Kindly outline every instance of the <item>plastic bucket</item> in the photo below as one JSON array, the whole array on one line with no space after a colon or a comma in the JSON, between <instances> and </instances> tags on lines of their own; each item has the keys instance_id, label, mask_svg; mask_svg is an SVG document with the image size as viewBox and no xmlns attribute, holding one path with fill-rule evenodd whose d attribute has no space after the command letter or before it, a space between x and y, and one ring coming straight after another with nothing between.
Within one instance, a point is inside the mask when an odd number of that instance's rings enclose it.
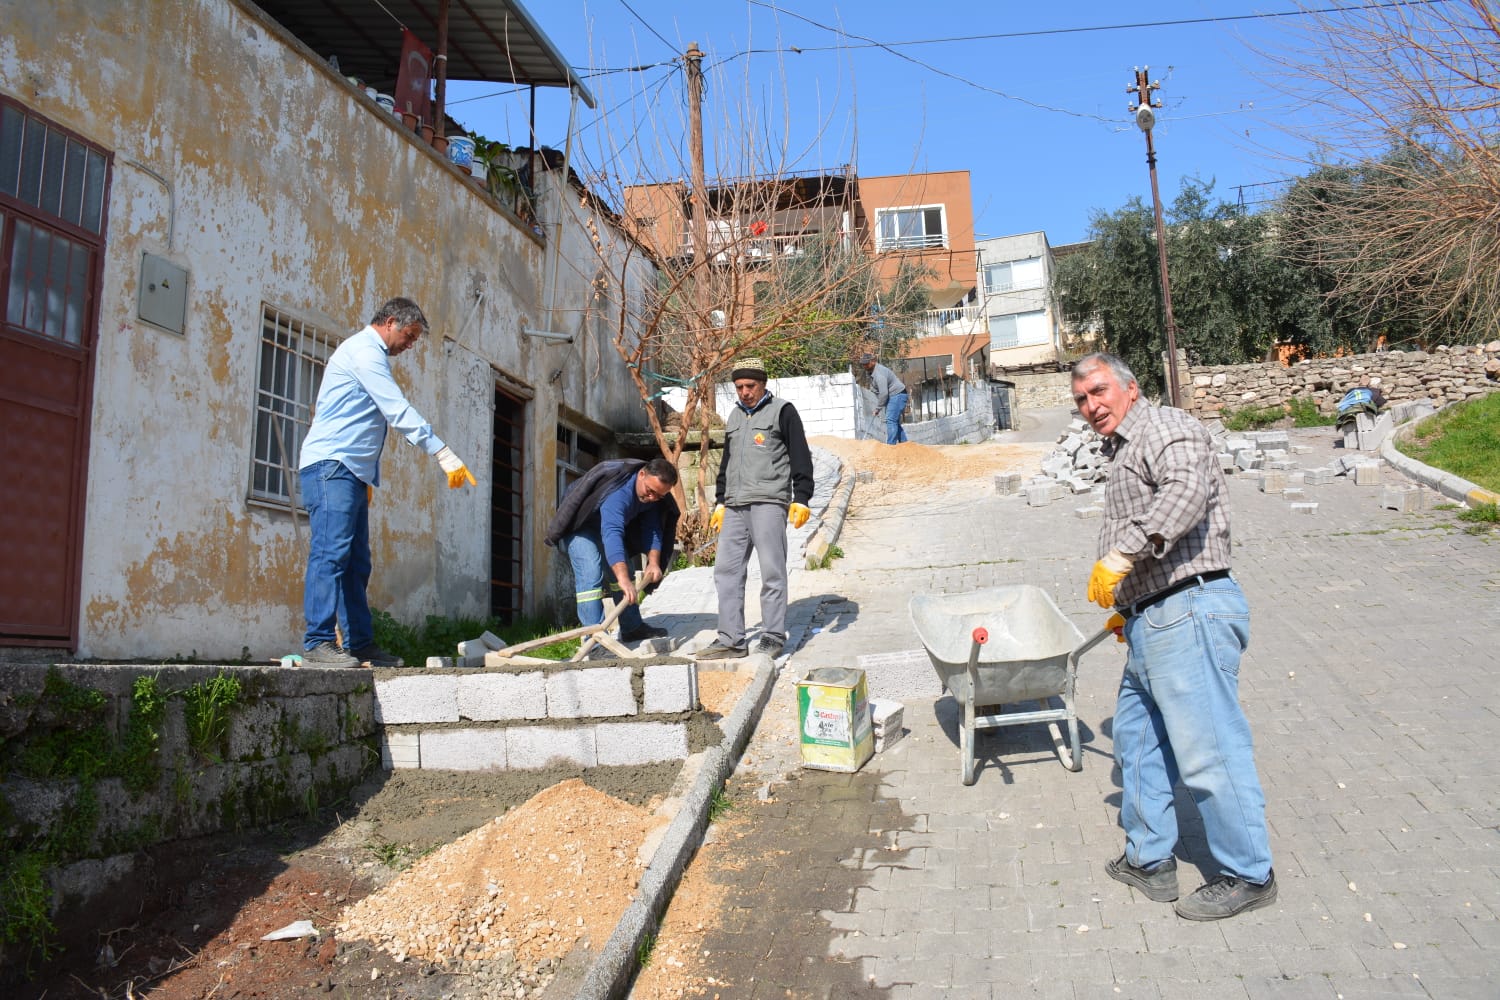
<instances>
[{"instance_id":1,"label":"plastic bucket","mask_svg":"<svg viewBox=\"0 0 1500 1000\"><path fill-rule=\"evenodd\" d=\"M460 167L472 167L475 149L475 141L469 136L451 136L449 140L447 152L450 161Z\"/></svg>"}]
</instances>

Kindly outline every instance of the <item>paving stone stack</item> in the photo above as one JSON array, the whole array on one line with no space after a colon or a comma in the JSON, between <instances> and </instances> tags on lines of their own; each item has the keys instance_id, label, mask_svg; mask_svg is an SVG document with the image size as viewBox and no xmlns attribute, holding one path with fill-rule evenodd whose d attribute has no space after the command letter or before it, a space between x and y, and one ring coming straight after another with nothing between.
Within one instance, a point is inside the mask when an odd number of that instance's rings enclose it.
<instances>
[{"instance_id":1,"label":"paving stone stack","mask_svg":"<svg viewBox=\"0 0 1500 1000\"><path fill-rule=\"evenodd\" d=\"M1080 418L1074 418L1060 437L1055 448L1041 463L1041 472L1017 488L1026 495L1028 506L1043 506L1067 496L1093 493L1106 478L1108 462L1100 450L1102 439ZM1017 492L1016 481L1007 475L1004 487L998 475L996 481L997 492Z\"/></svg>"}]
</instances>

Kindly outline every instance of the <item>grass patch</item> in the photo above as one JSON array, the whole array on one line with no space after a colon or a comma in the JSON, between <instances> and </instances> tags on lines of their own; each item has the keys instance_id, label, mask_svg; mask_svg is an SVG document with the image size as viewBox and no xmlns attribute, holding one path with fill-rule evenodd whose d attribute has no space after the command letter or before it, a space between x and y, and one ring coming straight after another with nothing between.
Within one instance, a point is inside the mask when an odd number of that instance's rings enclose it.
<instances>
[{"instance_id":1,"label":"grass patch","mask_svg":"<svg viewBox=\"0 0 1500 1000\"><path fill-rule=\"evenodd\" d=\"M1226 409L1221 411L1220 418L1226 429L1237 432L1260 429L1267 427L1280 421L1287 416L1285 408L1279 405L1263 407L1248 407L1236 410Z\"/></svg>"},{"instance_id":2,"label":"grass patch","mask_svg":"<svg viewBox=\"0 0 1500 1000\"><path fill-rule=\"evenodd\" d=\"M834 560L844 557L845 553L837 544L831 544L817 565L816 569L828 569Z\"/></svg>"},{"instance_id":3,"label":"grass patch","mask_svg":"<svg viewBox=\"0 0 1500 1000\"><path fill-rule=\"evenodd\" d=\"M1401 442L1401 449L1414 459L1467 480L1490 491L1500 492L1500 393L1493 393L1448 408L1423 421L1409 440Z\"/></svg>"},{"instance_id":4,"label":"grass patch","mask_svg":"<svg viewBox=\"0 0 1500 1000\"><path fill-rule=\"evenodd\" d=\"M1338 418L1333 414L1325 414L1319 410L1315 402L1306 398L1298 397L1290 400L1287 405L1287 410L1293 421L1293 426L1298 428L1311 427L1332 426L1336 424Z\"/></svg>"},{"instance_id":5,"label":"grass patch","mask_svg":"<svg viewBox=\"0 0 1500 1000\"><path fill-rule=\"evenodd\" d=\"M636 957L639 968L645 970L651 963L654 950L657 943L657 934L649 933L643 937L636 950Z\"/></svg>"},{"instance_id":6,"label":"grass patch","mask_svg":"<svg viewBox=\"0 0 1500 1000\"><path fill-rule=\"evenodd\" d=\"M476 638L488 630L512 645L566 630L575 623L561 624L538 618L522 618L506 623L497 618L451 618L429 615L420 626L400 623L387 611L372 609L374 642L404 660L409 667L423 666L428 656L454 656L458 642ZM548 659L564 660L572 656L580 645L580 639L571 639L527 651L525 655Z\"/></svg>"},{"instance_id":7,"label":"grass patch","mask_svg":"<svg viewBox=\"0 0 1500 1000\"><path fill-rule=\"evenodd\" d=\"M710 823L715 822L733 807L732 801L722 786L714 791L709 805L708 818Z\"/></svg>"},{"instance_id":8,"label":"grass patch","mask_svg":"<svg viewBox=\"0 0 1500 1000\"><path fill-rule=\"evenodd\" d=\"M184 691L185 715L189 747L200 757L211 762L221 762L227 757L230 714L242 695L239 679L223 674L193 685Z\"/></svg>"},{"instance_id":9,"label":"grass patch","mask_svg":"<svg viewBox=\"0 0 1500 1000\"><path fill-rule=\"evenodd\" d=\"M1500 507L1492 503L1481 503L1469 509L1461 510L1457 515L1458 519L1482 528L1500 524Z\"/></svg>"}]
</instances>

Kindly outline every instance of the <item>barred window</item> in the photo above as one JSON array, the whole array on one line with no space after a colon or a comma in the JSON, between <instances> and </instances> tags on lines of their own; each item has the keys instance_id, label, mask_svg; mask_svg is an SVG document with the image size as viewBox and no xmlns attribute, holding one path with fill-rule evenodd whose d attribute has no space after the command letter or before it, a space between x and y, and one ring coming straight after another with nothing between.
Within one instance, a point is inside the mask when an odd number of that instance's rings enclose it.
<instances>
[{"instance_id":1,"label":"barred window","mask_svg":"<svg viewBox=\"0 0 1500 1000\"><path fill-rule=\"evenodd\" d=\"M266 304L263 309L250 490L251 499L286 508L302 506L296 483L298 456L312 418L312 412L326 364L337 343L331 334Z\"/></svg>"},{"instance_id":2,"label":"barred window","mask_svg":"<svg viewBox=\"0 0 1500 1000\"><path fill-rule=\"evenodd\" d=\"M603 449L600 443L574 428L563 424L557 424L557 494L559 501L567 489L600 461Z\"/></svg>"}]
</instances>

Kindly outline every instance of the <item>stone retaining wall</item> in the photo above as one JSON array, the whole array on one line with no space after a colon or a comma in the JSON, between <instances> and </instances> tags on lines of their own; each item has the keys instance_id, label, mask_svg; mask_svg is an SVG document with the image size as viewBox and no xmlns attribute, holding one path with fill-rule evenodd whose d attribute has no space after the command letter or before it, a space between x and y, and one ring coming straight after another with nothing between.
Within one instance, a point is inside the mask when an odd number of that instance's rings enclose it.
<instances>
[{"instance_id":1,"label":"stone retaining wall","mask_svg":"<svg viewBox=\"0 0 1500 1000\"><path fill-rule=\"evenodd\" d=\"M1395 351L1306 360L1287 367L1275 362L1229 366L1195 366L1185 369L1183 407L1201 417L1215 417L1226 408L1233 410L1280 405L1294 398L1311 399L1324 414L1332 414L1343 395L1352 387L1380 386L1389 404L1426 399L1438 407L1500 389L1500 340L1481 345L1437 348L1433 352Z\"/></svg>"}]
</instances>

